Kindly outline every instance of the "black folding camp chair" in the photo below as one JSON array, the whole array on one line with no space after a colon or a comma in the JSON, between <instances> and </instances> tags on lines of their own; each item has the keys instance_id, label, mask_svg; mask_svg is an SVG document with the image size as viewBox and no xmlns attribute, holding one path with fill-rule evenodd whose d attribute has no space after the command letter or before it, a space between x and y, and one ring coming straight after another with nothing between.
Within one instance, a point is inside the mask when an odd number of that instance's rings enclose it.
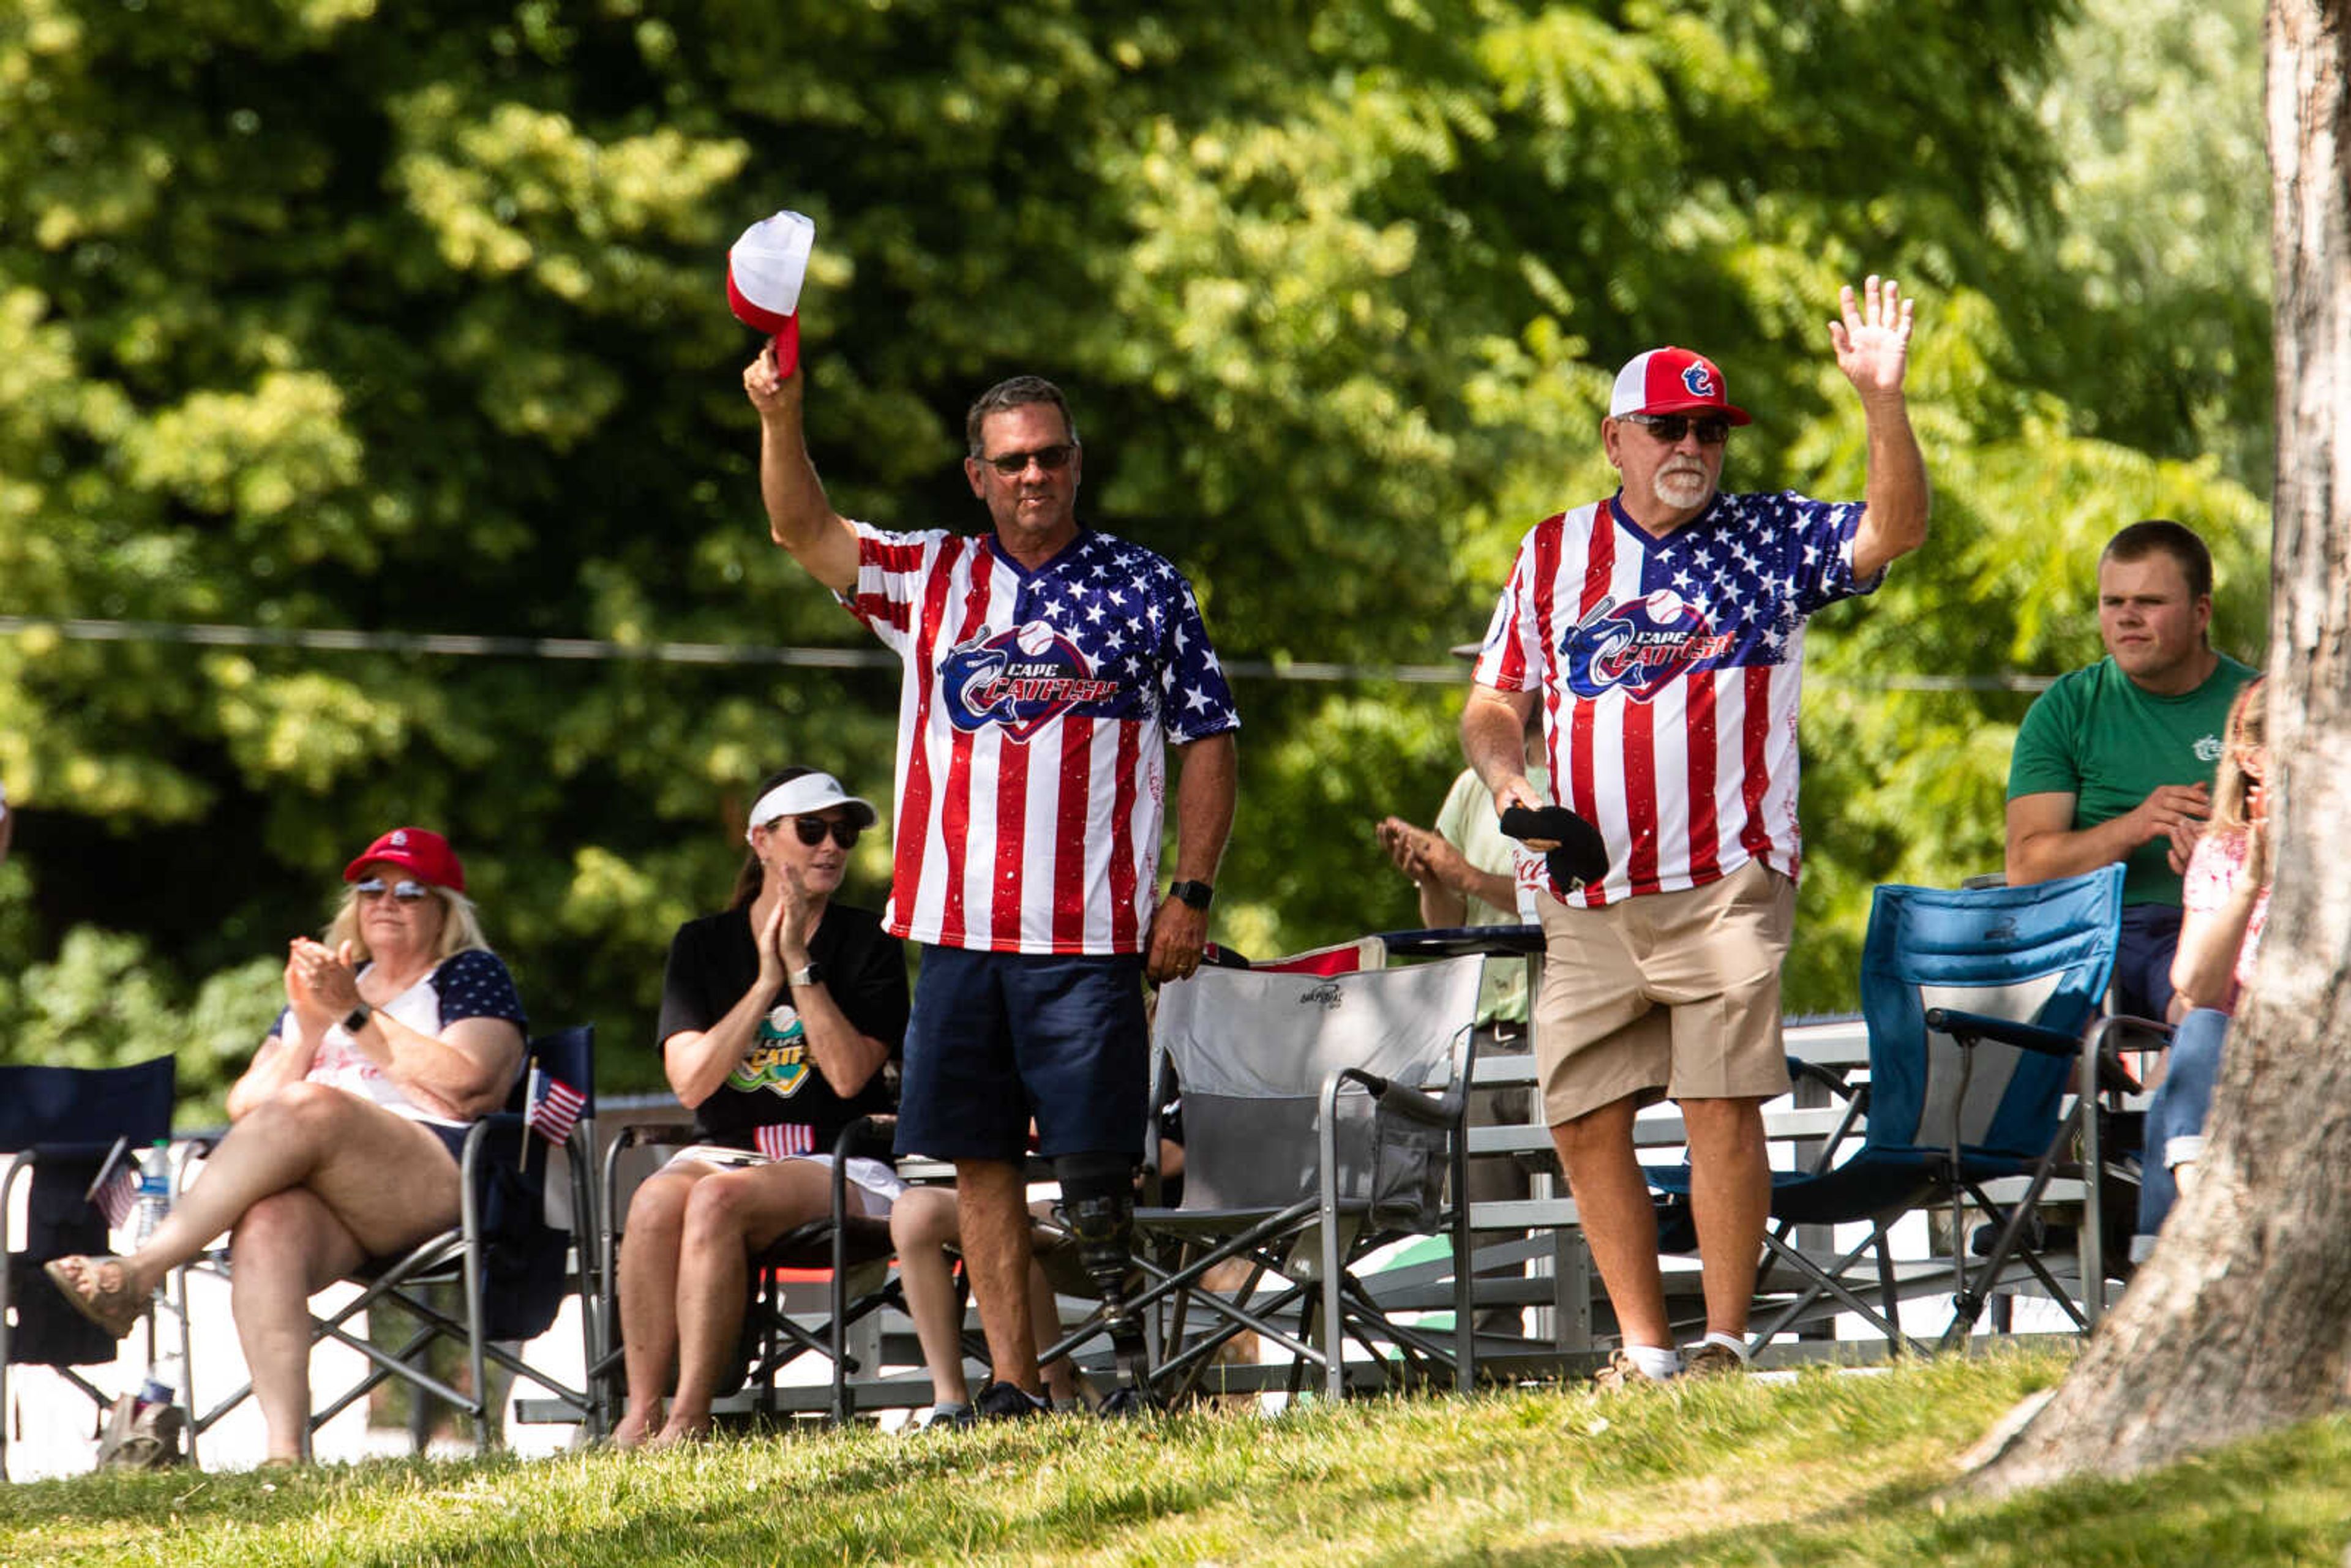
<instances>
[{"instance_id":1,"label":"black folding camp chair","mask_svg":"<svg viewBox=\"0 0 2351 1568\"><path fill-rule=\"evenodd\" d=\"M47 1365L103 1411L114 1399L76 1369L116 1362L119 1344L59 1295L43 1274L41 1265L58 1256L107 1253L109 1220L91 1188L101 1170L128 1173L140 1151L170 1135L175 1089L175 1061L164 1056L134 1065L102 1070L36 1065L0 1065L0 1150L8 1155L0 1184L0 1478L5 1478L6 1447L13 1413L6 1401L9 1369L16 1365ZM28 1178L26 1234L18 1237L9 1224L19 1178ZM148 1320L149 1349L154 1348L152 1316Z\"/></svg>"}]
</instances>

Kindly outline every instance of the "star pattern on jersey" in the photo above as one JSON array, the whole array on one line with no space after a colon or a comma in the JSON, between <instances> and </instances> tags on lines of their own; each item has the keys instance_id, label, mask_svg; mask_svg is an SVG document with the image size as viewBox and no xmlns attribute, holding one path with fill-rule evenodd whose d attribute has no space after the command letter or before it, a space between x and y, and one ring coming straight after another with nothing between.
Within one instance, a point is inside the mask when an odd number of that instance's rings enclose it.
<instances>
[{"instance_id":1,"label":"star pattern on jersey","mask_svg":"<svg viewBox=\"0 0 2351 1568\"><path fill-rule=\"evenodd\" d=\"M1816 576L1823 557L1821 542L1802 533L1802 517L1789 496L1742 497L1743 507L1718 507L1698 524L1670 536L1654 548L1646 580L1673 589L1704 617L1713 634L1729 637L1731 653L1719 664L1781 663L1793 648L1802 617L1805 580Z\"/></svg>"},{"instance_id":2,"label":"star pattern on jersey","mask_svg":"<svg viewBox=\"0 0 2351 1568\"><path fill-rule=\"evenodd\" d=\"M1238 724L1222 667L1207 636L1190 587L1172 564L1154 552L1089 532L1069 559L1050 563L1027 590L1023 613L1046 622L1099 661L1099 668L1129 682L1147 682L1161 710L1187 737L1211 734Z\"/></svg>"}]
</instances>

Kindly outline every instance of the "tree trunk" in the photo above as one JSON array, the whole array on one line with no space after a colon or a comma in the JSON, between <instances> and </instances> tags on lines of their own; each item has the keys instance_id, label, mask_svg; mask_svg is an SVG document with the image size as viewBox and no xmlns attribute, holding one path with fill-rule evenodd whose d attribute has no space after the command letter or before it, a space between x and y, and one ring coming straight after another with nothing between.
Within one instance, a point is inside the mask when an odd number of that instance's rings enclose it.
<instances>
[{"instance_id":1,"label":"tree trunk","mask_svg":"<svg viewBox=\"0 0 2351 1568\"><path fill-rule=\"evenodd\" d=\"M2278 444L2268 703L2278 875L2256 976L2230 1030L2199 1179L2171 1214L2156 1251L2062 1387L1970 1485L1998 1494L2082 1471L2124 1474L2325 1412L2344 1402L2351 1360L2351 877L2333 852L2351 827L2351 520L2340 509L2351 494L2351 98L2346 76L2351 0L2272 0L2267 28L2267 106L2273 193Z\"/></svg>"}]
</instances>

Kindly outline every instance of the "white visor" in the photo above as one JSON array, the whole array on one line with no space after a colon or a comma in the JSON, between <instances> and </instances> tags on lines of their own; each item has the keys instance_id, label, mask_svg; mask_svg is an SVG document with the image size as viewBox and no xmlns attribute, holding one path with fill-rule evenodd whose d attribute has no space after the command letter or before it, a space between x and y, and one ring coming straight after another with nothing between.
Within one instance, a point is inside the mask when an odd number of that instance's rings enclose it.
<instances>
[{"instance_id":1,"label":"white visor","mask_svg":"<svg viewBox=\"0 0 2351 1568\"><path fill-rule=\"evenodd\" d=\"M846 808L851 820L862 828L875 825L879 814L867 800L846 794L832 775L815 771L779 784L761 796L751 810L747 834L782 818L812 815L837 808Z\"/></svg>"}]
</instances>

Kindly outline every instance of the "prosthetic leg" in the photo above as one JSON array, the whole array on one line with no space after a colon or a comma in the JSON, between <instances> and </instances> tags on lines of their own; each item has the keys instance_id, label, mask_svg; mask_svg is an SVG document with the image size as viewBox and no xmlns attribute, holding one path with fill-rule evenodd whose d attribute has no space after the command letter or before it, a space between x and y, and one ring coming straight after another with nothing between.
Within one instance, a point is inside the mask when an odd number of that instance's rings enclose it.
<instances>
[{"instance_id":1,"label":"prosthetic leg","mask_svg":"<svg viewBox=\"0 0 2351 1568\"><path fill-rule=\"evenodd\" d=\"M1126 1302L1126 1283L1132 1266L1134 1159L1123 1154L1095 1152L1056 1156L1051 1163L1062 1190L1061 1217L1078 1244L1080 1260L1100 1298L1122 1383L1103 1400L1102 1415L1136 1415L1151 1407L1144 1325Z\"/></svg>"}]
</instances>

